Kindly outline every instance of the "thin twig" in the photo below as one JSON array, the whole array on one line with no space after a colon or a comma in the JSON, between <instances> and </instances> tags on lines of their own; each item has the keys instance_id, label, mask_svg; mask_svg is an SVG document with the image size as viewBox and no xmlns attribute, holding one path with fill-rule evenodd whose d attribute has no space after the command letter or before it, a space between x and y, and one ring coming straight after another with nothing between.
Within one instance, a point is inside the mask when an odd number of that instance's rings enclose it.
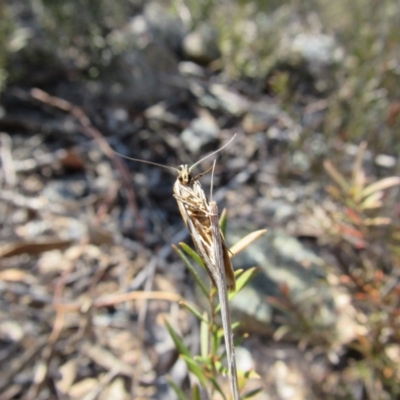
<instances>
[{"instance_id":1,"label":"thin twig","mask_svg":"<svg viewBox=\"0 0 400 400\"><path fill-rule=\"evenodd\" d=\"M135 195L129 171L122 159L115 153L102 134L91 122L90 119L83 110L83 109L63 99L53 96L52 96L38 88L35 88L30 91L31 96L35 99L71 114L75 118L77 119L80 125L83 133L96 141L103 152L114 164L121 176L129 205L132 210L138 225L139 236L143 239L144 235L144 222L137 208Z\"/></svg>"}]
</instances>

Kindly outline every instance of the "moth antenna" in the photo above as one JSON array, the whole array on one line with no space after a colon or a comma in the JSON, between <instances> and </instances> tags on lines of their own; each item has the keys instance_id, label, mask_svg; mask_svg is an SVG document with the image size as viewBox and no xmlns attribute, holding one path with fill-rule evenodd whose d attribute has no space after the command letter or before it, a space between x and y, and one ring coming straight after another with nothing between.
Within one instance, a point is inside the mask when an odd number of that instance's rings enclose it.
<instances>
[{"instance_id":1,"label":"moth antenna","mask_svg":"<svg viewBox=\"0 0 400 400\"><path fill-rule=\"evenodd\" d=\"M195 181L199 179L203 176L209 173L213 168L214 167L211 167L205 171L200 173L193 178L192 177L193 181Z\"/></svg>"},{"instance_id":2,"label":"moth antenna","mask_svg":"<svg viewBox=\"0 0 400 400\"><path fill-rule=\"evenodd\" d=\"M235 139L236 135L235 133L234 135L225 145L211 153L206 156L202 158L191 166L189 169L190 172L195 166L196 166L202 162L206 159L219 152L225 148Z\"/></svg>"},{"instance_id":3,"label":"moth antenna","mask_svg":"<svg viewBox=\"0 0 400 400\"><path fill-rule=\"evenodd\" d=\"M212 168L211 178L210 193L210 201L212 201L213 191L213 185L214 173L216 164L216 160L214 160Z\"/></svg>"},{"instance_id":4,"label":"moth antenna","mask_svg":"<svg viewBox=\"0 0 400 400\"><path fill-rule=\"evenodd\" d=\"M179 173L179 170L173 167L160 164L154 162L148 161L143 160L130 157L124 155L115 151L114 151L116 154L123 158L133 161L139 162L156 166L166 169L171 170L175 172Z\"/></svg>"}]
</instances>

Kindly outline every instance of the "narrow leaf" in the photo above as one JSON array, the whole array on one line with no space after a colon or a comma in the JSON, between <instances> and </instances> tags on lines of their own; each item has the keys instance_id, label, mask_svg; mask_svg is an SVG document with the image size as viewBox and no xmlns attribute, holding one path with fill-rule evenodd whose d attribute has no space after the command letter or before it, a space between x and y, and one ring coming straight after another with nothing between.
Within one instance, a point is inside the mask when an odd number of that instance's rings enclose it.
<instances>
[{"instance_id":1,"label":"narrow leaf","mask_svg":"<svg viewBox=\"0 0 400 400\"><path fill-rule=\"evenodd\" d=\"M189 356L185 355L181 355L182 358L186 363L190 372L197 377L200 382L202 386L207 387L208 385L208 380L203 370L199 364L189 355Z\"/></svg>"},{"instance_id":2,"label":"narrow leaf","mask_svg":"<svg viewBox=\"0 0 400 400\"><path fill-rule=\"evenodd\" d=\"M260 375L255 371L253 370L250 370L243 372L242 376L247 379L261 379Z\"/></svg>"},{"instance_id":3,"label":"narrow leaf","mask_svg":"<svg viewBox=\"0 0 400 400\"><path fill-rule=\"evenodd\" d=\"M392 219L387 217L377 217L373 218L368 218L364 220L365 225L370 226L382 226L389 225L392 223Z\"/></svg>"},{"instance_id":4,"label":"narrow leaf","mask_svg":"<svg viewBox=\"0 0 400 400\"><path fill-rule=\"evenodd\" d=\"M356 196L360 191L361 191L365 183L365 175L362 166L363 161L367 145L368 144L364 141L360 143L360 144L357 152L355 161L353 166L352 177L352 187L354 188Z\"/></svg>"},{"instance_id":5,"label":"narrow leaf","mask_svg":"<svg viewBox=\"0 0 400 400\"><path fill-rule=\"evenodd\" d=\"M189 400L184 393L181 388L177 385L176 384L173 380L168 377L167 379L168 383L172 388L175 392L178 397L179 400Z\"/></svg>"},{"instance_id":6,"label":"narrow leaf","mask_svg":"<svg viewBox=\"0 0 400 400\"><path fill-rule=\"evenodd\" d=\"M223 390L214 376L211 376L210 379L215 389L216 390L220 393L224 400L226 400L227 399L225 394Z\"/></svg>"},{"instance_id":7,"label":"narrow leaf","mask_svg":"<svg viewBox=\"0 0 400 400\"><path fill-rule=\"evenodd\" d=\"M197 362L197 363L207 370L211 370L213 367L212 361L212 357L209 356L211 355L207 355L207 357L204 357L197 355L192 358Z\"/></svg>"},{"instance_id":8,"label":"narrow leaf","mask_svg":"<svg viewBox=\"0 0 400 400\"><path fill-rule=\"evenodd\" d=\"M362 202L361 205L362 209L369 209L378 208L382 206L382 202L381 200L383 196L383 191L379 191L374 193L373 193L365 198Z\"/></svg>"},{"instance_id":9,"label":"narrow leaf","mask_svg":"<svg viewBox=\"0 0 400 400\"><path fill-rule=\"evenodd\" d=\"M260 237L268 231L264 228L263 230L259 230L251 233L247 235L243 238L238 241L235 245L230 248L230 252L232 255L231 257L239 253Z\"/></svg>"},{"instance_id":10,"label":"narrow leaf","mask_svg":"<svg viewBox=\"0 0 400 400\"><path fill-rule=\"evenodd\" d=\"M373 183L370 185L364 188L362 192L362 198L364 198L375 192L387 189L388 188L398 185L400 185L400 177L397 177L393 176L391 177L385 178Z\"/></svg>"},{"instance_id":11,"label":"narrow leaf","mask_svg":"<svg viewBox=\"0 0 400 400\"><path fill-rule=\"evenodd\" d=\"M238 293L245 287L248 285L248 284L258 272L260 268L256 267L252 267L243 272L237 279L236 284L236 291L230 294L229 299L233 299L236 295Z\"/></svg>"},{"instance_id":12,"label":"narrow leaf","mask_svg":"<svg viewBox=\"0 0 400 400\"><path fill-rule=\"evenodd\" d=\"M221 326L221 328L217 330L217 334L219 339L222 339L224 336L224 330ZM236 330L240 325L241 325L239 321L232 323L231 326L232 331ZM218 308L218 312L220 307L219 305L218 305L217 304L216 311Z\"/></svg>"},{"instance_id":13,"label":"narrow leaf","mask_svg":"<svg viewBox=\"0 0 400 400\"><path fill-rule=\"evenodd\" d=\"M325 169L330 176L339 186L345 193L348 193L350 186L346 179L336 168L332 163L330 160L325 160L323 165Z\"/></svg>"},{"instance_id":14,"label":"narrow leaf","mask_svg":"<svg viewBox=\"0 0 400 400\"><path fill-rule=\"evenodd\" d=\"M205 296L206 297L208 298L208 290L205 285L203 281L194 267L183 252L183 251L174 245L173 246L174 250L176 251L188 268L192 274L196 282ZM180 243L181 247L185 249L186 252L186 248L190 249L193 253L193 250L188 246L183 243Z\"/></svg>"},{"instance_id":15,"label":"narrow leaf","mask_svg":"<svg viewBox=\"0 0 400 400\"><path fill-rule=\"evenodd\" d=\"M186 346L181 338L176 332L167 320L165 318L165 323L171 337L174 342L175 345L178 350L179 354L184 355L191 357L189 349Z\"/></svg>"},{"instance_id":16,"label":"narrow leaf","mask_svg":"<svg viewBox=\"0 0 400 400\"><path fill-rule=\"evenodd\" d=\"M236 280L236 289L235 291L228 294L228 298L230 302L250 281L251 281L255 274L259 271L259 267L253 267L237 275L236 272L238 272L239 271L235 271L235 276L238 276ZM217 314L220 310L220 304L218 304L216 308L216 309Z\"/></svg>"},{"instance_id":17,"label":"narrow leaf","mask_svg":"<svg viewBox=\"0 0 400 400\"><path fill-rule=\"evenodd\" d=\"M215 324L212 328L211 339L211 346L212 344L211 353L213 354L217 354L218 352L218 350L221 344L221 337L219 337L219 330L217 326Z\"/></svg>"},{"instance_id":18,"label":"narrow leaf","mask_svg":"<svg viewBox=\"0 0 400 400\"><path fill-rule=\"evenodd\" d=\"M251 391L250 391L242 396L242 400L250 399L258 394L262 392L263 389L261 388L257 388L259 389L255 389Z\"/></svg>"},{"instance_id":19,"label":"narrow leaf","mask_svg":"<svg viewBox=\"0 0 400 400\"><path fill-rule=\"evenodd\" d=\"M190 312L197 318L201 321L208 322L207 320L204 320L204 317L196 307L194 304L184 301L183 301L179 303Z\"/></svg>"},{"instance_id":20,"label":"narrow leaf","mask_svg":"<svg viewBox=\"0 0 400 400\"><path fill-rule=\"evenodd\" d=\"M226 232L227 224L227 215L226 208L224 208L220 216L219 223L220 228L224 236L225 236Z\"/></svg>"},{"instance_id":21,"label":"narrow leaf","mask_svg":"<svg viewBox=\"0 0 400 400\"><path fill-rule=\"evenodd\" d=\"M183 242L178 243L185 252L188 255L198 264L204 268L204 264L201 258L198 254L196 254L198 253L185 243Z\"/></svg>"},{"instance_id":22,"label":"narrow leaf","mask_svg":"<svg viewBox=\"0 0 400 400\"><path fill-rule=\"evenodd\" d=\"M204 313L202 317L201 323L200 326L200 348L201 356L205 358L206 358L209 353L209 341L210 337L209 333L210 333L209 327L209 323L207 319L208 318L207 313Z\"/></svg>"},{"instance_id":23,"label":"narrow leaf","mask_svg":"<svg viewBox=\"0 0 400 400\"><path fill-rule=\"evenodd\" d=\"M193 400L201 400L200 395L200 390L198 385L196 384L193 386L192 395Z\"/></svg>"}]
</instances>

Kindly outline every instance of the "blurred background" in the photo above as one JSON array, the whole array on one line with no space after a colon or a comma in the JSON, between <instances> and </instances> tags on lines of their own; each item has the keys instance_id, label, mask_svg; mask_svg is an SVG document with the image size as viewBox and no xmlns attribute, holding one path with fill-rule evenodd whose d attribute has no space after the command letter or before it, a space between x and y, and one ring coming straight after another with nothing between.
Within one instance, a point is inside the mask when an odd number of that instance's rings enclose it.
<instances>
[{"instance_id":1,"label":"blurred background","mask_svg":"<svg viewBox=\"0 0 400 400\"><path fill-rule=\"evenodd\" d=\"M181 297L202 306L193 279L171 245L190 241L171 191L175 176L165 169L120 158L113 152L174 167L195 162L236 135L233 143L217 155L212 194L228 215L227 241L230 246L254 230L268 228L268 233L233 260L236 269L260 268L255 278L232 301L232 319L241 323L237 336L245 335L237 347L238 369L256 371L259 376L248 381L249 387L262 387L256 399L400 399L400 207L398 187L400 183L400 3L395 0L374 1L174 0L157 1L123 0L113 2L102 0L0 0L0 389L0 399L177 399L166 377L188 392L193 382L166 329L163 318L168 316L194 355L199 353L199 322L177 304ZM207 194L210 190L211 176L200 178ZM198 173L212 165L213 157L195 168Z\"/></svg>"}]
</instances>

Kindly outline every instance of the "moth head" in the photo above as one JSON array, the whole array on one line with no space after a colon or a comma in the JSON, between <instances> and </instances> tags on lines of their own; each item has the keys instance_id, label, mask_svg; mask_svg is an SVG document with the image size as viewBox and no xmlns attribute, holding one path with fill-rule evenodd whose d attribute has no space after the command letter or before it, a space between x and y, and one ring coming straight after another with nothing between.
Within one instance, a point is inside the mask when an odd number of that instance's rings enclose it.
<instances>
[{"instance_id":1,"label":"moth head","mask_svg":"<svg viewBox=\"0 0 400 400\"><path fill-rule=\"evenodd\" d=\"M190 184L191 180L192 182L192 177L190 169L188 166L189 165L180 165L178 168L178 179L181 184L186 185Z\"/></svg>"}]
</instances>

